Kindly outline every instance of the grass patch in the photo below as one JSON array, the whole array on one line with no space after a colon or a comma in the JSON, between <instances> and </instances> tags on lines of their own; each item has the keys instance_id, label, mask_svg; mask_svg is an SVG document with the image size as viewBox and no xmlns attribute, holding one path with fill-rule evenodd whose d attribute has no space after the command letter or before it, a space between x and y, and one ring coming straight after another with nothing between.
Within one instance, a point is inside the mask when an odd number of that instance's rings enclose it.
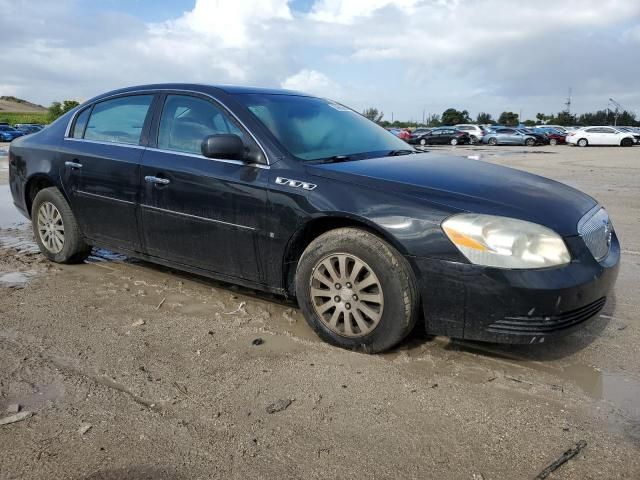
<instances>
[{"instance_id":1,"label":"grass patch","mask_svg":"<svg viewBox=\"0 0 640 480\"><path fill-rule=\"evenodd\" d=\"M48 112L36 113L28 113L6 112L0 111L0 122L8 123L11 125L25 123L33 123L44 124L48 123Z\"/></svg>"}]
</instances>

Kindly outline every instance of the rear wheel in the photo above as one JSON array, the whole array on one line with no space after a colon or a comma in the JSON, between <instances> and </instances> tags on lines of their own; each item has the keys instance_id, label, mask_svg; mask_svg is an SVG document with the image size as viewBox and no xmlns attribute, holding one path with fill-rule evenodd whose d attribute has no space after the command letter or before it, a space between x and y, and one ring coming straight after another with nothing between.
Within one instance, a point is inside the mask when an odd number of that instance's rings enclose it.
<instances>
[{"instance_id":1,"label":"rear wheel","mask_svg":"<svg viewBox=\"0 0 640 480\"><path fill-rule=\"evenodd\" d=\"M623 138L621 141L621 146L625 147L629 147L633 146L634 142L631 138Z\"/></svg>"},{"instance_id":2,"label":"rear wheel","mask_svg":"<svg viewBox=\"0 0 640 480\"><path fill-rule=\"evenodd\" d=\"M35 239L41 251L49 260L59 263L79 263L88 257L91 247L85 243L73 213L67 201L56 187L52 187L39 190L33 202L31 216Z\"/></svg>"},{"instance_id":3,"label":"rear wheel","mask_svg":"<svg viewBox=\"0 0 640 480\"><path fill-rule=\"evenodd\" d=\"M549 144L552 146L556 146L558 142L557 139L553 138L551 140L550 138Z\"/></svg>"},{"instance_id":4,"label":"rear wheel","mask_svg":"<svg viewBox=\"0 0 640 480\"><path fill-rule=\"evenodd\" d=\"M458 144L458 140L457 138L453 138L450 140L450 144L454 146L456 146Z\"/></svg>"},{"instance_id":5,"label":"rear wheel","mask_svg":"<svg viewBox=\"0 0 640 480\"><path fill-rule=\"evenodd\" d=\"M588 143L587 139L583 138L582 138L578 140L577 145L581 147L587 147L589 143Z\"/></svg>"},{"instance_id":6,"label":"rear wheel","mask_svg":"<svg viewBox=\"0 0 640 480\"><path fill-rule=\"evenodd\" d=\"M486 142L490 145L494 146L498 143L496 138L494 137L492 137Z\"/></svg>"},{"instance_id":7,"label":"rear wheel","mask_svg":"<svg viewBox=\"0 0 640 480\"><path fill-rule=\"evenodd\" d=\"M478 137L474 136L476 135L471 135L470 138L470 143L473 145L477 144L479 141Z\"/></svg>"},{"instance_id":8,"label":"rear wheel","mask_svg":"<svg viewBox=\"0 0 640 480\"><path fill-rule=\"evenodd\" d=\"M425 146L427 143L426 139L422 138L423 139L420 139L419 143L421 146Z\"/></svg>"},{"instance_id":9,"label":"rear wheel","mask_svg":"<svg viewBox=\"0 0 640 480\"><path fill-rule=\"evenodd\" d=\"M373 234L356 228L342 228L327 232L311 242L302 255L296 271L296 295L307 322L322 339L329 343L343 348L373 353L381 352L395 346L410 332L416 321L419 301L416 283L410 266L405 258L391 246Z\"/></svg>"}]
</instances>

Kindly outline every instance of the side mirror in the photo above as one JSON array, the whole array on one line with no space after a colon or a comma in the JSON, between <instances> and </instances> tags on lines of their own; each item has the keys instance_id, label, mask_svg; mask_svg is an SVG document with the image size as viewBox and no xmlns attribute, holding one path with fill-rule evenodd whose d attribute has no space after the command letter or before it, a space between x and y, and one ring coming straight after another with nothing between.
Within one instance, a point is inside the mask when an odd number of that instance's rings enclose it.
<instances>
[{"instance_id":1,"label":"side mirror","mask_svg":"<svg viewBox=\"0 0 640 480\"><path fill-rule=\"evenodd\" d=\"M245 146L241 138L234 134L215 134L209 136L204 139L201 145L201 151L204 156L208 158L213 158L239 160L245 160L246 154Z\"/></svg>"}]
</instances>

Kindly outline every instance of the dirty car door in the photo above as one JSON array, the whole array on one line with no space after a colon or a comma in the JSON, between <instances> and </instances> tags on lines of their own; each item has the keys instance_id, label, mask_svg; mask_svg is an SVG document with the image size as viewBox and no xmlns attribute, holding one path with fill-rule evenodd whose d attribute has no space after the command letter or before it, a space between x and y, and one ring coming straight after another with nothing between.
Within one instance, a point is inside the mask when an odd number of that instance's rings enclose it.
<instances>
[{"instance_id":1,"label":"dirty car door","mask_svg":"<svg viewBox=\"0 0 640 480\"><path fill-rule=\"evenodd\" d=\"M141 209L143 241L148 254L197 268L261 283L262 275L258 246L266 215L267 203L268 167L247 164L241 161L205 158L201 153L201 144L205 137L213 134L230 133L237 134L246 142L252 141L227 114L222 107L211 100L197 96L168 94L157 122L150 147L144 152L141 169L142 195Z\"/></svg>"},{"instance_id":2,"label":"dirty car door","mask_svg":"<svg viewBox=\"0 0 640 480\"><path fill-rule=\"evenodd\" d=\"M139 194L139 170L143 150L143 135L149 123L149 111L154 94L124 96L105 100L88 107L78 114L68 135L64 140L61 151L63 161L62 182L82 231L93 242L137 251L141 249L138 231L137 213Z\"/></svg>"}]
</instances>

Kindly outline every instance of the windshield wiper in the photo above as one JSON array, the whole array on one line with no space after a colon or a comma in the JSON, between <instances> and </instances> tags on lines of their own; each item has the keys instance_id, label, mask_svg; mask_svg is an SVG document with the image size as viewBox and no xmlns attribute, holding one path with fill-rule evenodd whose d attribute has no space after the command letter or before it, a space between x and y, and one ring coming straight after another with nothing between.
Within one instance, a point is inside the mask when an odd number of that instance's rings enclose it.
<instances>
[{"instance_id":1,"label":"windshield wiper","mask_svg":"<svg viewBox=\"0 0 640 480\"><path fill-rule=\"evenodd\" d=\"M355 159L352 156L348 155L335 155L333 156L310 161L307 163L316 163L320 164L327 163L337 163L350 161Z\"/></svg>"},{"instance_id":2,"label":"windshield wiper","mask_svg":"<svg viewBox=\"0 0 640 480\"><path fill-rule=\"evenodd\" d=\"M398 150L392 150L387 153L387 156L399 156L412 154L417 152L416 151L411 149L402 149Z\"/></svg>"}]
</instances>

